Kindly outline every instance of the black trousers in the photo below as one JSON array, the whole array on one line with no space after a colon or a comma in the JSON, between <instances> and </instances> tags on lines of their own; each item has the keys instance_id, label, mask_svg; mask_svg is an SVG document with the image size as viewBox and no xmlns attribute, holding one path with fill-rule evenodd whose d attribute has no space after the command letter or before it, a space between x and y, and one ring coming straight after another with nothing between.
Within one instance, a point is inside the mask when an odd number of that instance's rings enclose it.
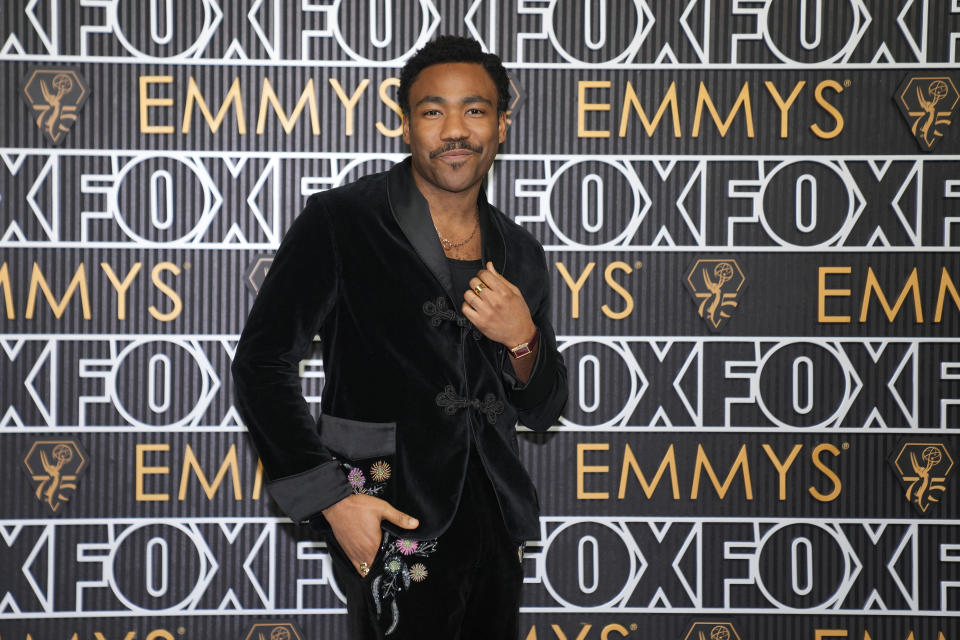
<instances>
[{"instance_id":1,"label":"black trousers","mask_svg":"<svg viewBox=\"0 0 960 640\"><path fill-rule=\"evenodd\" d=\"M327 534L335 580L347 599L348 640L480 640L517 640L519 633L519 600L522 583L522 542L512 539L505 528L494 491L476 455L472 453L460 504L449 528L436 540L418 540L399 538L386 532L369 574L363 579L351 564L331 534Z\"/></svg>"}]
</instances>

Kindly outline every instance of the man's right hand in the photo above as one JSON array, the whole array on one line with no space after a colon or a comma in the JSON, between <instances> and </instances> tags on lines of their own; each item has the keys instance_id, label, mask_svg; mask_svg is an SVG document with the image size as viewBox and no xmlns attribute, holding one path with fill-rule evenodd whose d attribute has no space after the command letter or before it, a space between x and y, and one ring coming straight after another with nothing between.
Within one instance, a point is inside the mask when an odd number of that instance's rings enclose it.
<instances>
[{"instance_id":1,"label":"man's right hand","mask_svg":"<svg viewBox=\"0 0 960 640\"><path fill-rule=\"evenodd\" d=\"M347 556L355 570L360 571L361 562L365 562L368 567L372 565L382 538L381 529L381 521L386 520L403 529L415 529L419 524L418 520L397 510L385 500L364 494L353 494L339 501L322 511L337 541Z\"/></svg>"}]
</instances>

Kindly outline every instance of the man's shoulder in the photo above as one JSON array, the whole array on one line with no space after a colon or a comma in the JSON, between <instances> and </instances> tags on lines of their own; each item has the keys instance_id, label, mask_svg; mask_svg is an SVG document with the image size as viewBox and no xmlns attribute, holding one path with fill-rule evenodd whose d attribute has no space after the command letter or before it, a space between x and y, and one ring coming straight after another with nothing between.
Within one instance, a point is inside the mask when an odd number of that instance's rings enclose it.
<instances>
[{"instance_id":1,"label":"man's shoulder","mask_svg":"<svg viewBox=\"0 0 960 640\"><path fill-rule=\"evenodd\" d=\"M347 207L355 213L364 208L386 204L387 200L386 185L386 171L365 175L355 180L339 186L312 194L308 197L305 209L320 207L325 209L335 215Z\"/></svg>"}]
</instances>

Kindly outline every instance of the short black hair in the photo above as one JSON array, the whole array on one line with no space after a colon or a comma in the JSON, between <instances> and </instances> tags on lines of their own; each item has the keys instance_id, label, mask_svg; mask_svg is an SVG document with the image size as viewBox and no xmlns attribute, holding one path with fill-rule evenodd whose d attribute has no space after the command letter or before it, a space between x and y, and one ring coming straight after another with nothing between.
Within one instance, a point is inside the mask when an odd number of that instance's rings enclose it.
<instances>
[{"instance_id":1,"label":"short black hair","mask_svg":"<svg viewBox=\"0 0 960 640\"><path fill-rule=\"evenodd\" d=\"M479 63L487 72L495 84L498 94L497 108L499 113L507 110L509 102L509 78L500 58L494 54L484 52L476 39L450 35L441 35L419 50L405 63L400 73L400 83L398 91L398 102L404 114L410 114L409 90L418 74L424 69L435 64L454 63Z\"/></svg>"}]
</instances>

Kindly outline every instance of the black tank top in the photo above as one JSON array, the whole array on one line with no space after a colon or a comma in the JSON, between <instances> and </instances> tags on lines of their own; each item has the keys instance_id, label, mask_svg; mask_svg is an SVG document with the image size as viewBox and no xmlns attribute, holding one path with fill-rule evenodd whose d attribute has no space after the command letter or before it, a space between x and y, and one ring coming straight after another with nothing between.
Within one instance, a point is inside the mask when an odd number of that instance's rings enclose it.
<instances>
[{"instance_id":1,"label":"black tank top","mask_svg":"<svg viewBox=\"0 0 960 640\"><path fill-rule=\"evenodd\" d=\"M482 269L482 260L460 260L448 257L447 261L450 268L453 284L454 291L457 295L454 301L457 305L458 311L463 299L463 294L470 288L469 281Z\"/></svg>"}]
</instances>

